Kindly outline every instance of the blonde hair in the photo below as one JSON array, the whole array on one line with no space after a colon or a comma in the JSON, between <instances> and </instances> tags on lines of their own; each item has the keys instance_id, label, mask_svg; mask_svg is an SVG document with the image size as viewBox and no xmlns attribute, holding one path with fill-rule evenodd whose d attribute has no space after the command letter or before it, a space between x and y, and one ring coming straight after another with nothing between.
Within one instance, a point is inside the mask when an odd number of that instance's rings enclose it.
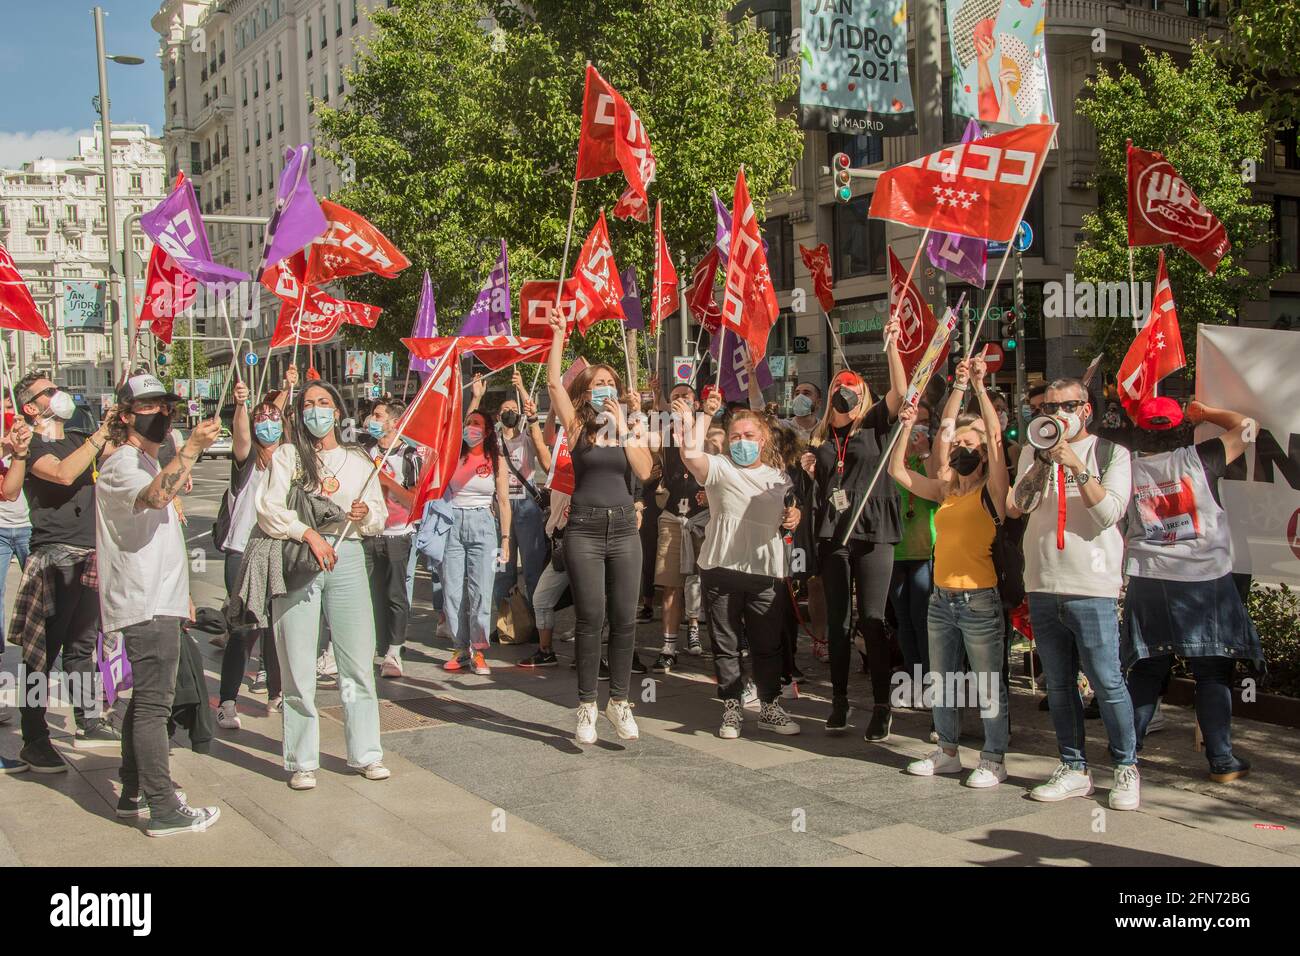
<instances>
[{"instance_id":1,"label":"blonde hair","mask_svg":"<svg viewBox=\"0 0 1300 956\"><path fill-rule=\"evenodd\" d=\"M773 441L772 430L767 419L762 413L751 410L745 409L736 412L732 417L726 432L726 438L729 443L730 427L740 421L749 420L756 423L764 440L761 455L762 463L781 470L785 467L780 454Z\"/></svg>"},{"instance_id":2,"label":"blonde hair","mask_svg":"<svg viewBox=\"0 0 1300 956\"><path fill-rule=\"evenodd\" d=\"M976 486L976 490L981 489L987 482L989 475L989 448L988 437L982 429L974 427L973 423L958 426L953 432L949 445L949 456L957 447L957 439L962 433L969 432L976 435L985 452L982 465L984 471ZM947 461L940 463L941 467L947 469L949 474L945 491L945 497L955 494L959 488L960 475Z\"/></svg>"},{"instance_id":3,"label":"blonde hair","mask_svg":"<svg viewBox=\"0 0 1300 956\"><path fill-rule=\"evenodd\" d=\"M841 384L853 388L861 384L862 395L857 407L850 415L850 435L855 434L861 424L862 420L874 405L871 389L863 378L851 369L843 369L832 378L828 389L822 417L812 431L808 444L810 448L819 446L829 438L831 429L830 417L833 413L833 394Z\"/></svg>"}]
</instances>

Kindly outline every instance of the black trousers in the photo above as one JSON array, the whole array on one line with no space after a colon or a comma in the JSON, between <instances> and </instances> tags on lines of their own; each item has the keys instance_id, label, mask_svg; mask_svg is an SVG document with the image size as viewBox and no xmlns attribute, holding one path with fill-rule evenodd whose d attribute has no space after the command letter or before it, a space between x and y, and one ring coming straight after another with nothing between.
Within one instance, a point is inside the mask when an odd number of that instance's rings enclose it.
<instances>
[{"instance_id":1,"label":"black trousers","mask_svg":"<svg viewBox=\"0 0 1300 956\"><path fill-rule=\"evenodd\" d=\"M847 547L840 547L834 540L822 540L820 554L820 568L827 604L827 636L829 648L833 696L847 697L851 651L851 593L855 592L858 620L865 640L874 704L888 707L889 699L892 655L884 620L894 560L892 544L851 541Z\"/></svg>"},{"instance_id":2,"label":"black trousers","mask_svg":"<svg viewBox=\"0 0 1300 956\"><path fill-rule=\"evenodd\" d=\"M122 729L122 764L120 774L124 793L131 796L142 792L153 814L174 809L180 805L171 781L169 766L169 743L168 724L174 699L180 654L181 619L174 617L157 617L149 621L124 628L122 632L127 656L133 674L133 688Z\"/></svg>"},{"instance_id":3,"label":"black trousers","mask_svg":"<svg viewBox=\"0 0 1300 956\"><path fill-rule=\"evenodd\" d=\"M20 724L24 744L38 743L50 738L46 717L49 668L61 653L63 672L80 675L82 688L92 688L96 670L93 658L100 620L98 592L80 583L86 566L83 561L70 566L53 568L55 614L45 620L47 656L48 665L44 675L27 674L28 687L24 689L20 703ZM87 717L84 698L79 695L73 709L77 728L93 728L101 717ZM102 699L94 710L102 715Z\"/></svg>"},{"instance_id":4,"label":"black trousers","mask_svg":"<svg viewBox=\"0 0 1300 956\"><path fill-rule=\"evenodd\" d=\"M406 583L406 576L412 545L412 535L401 535L376 535L362 539L370 583L375 622L377 652L382 655L390 647L404 646L410 611Z\"/></svg>"},{"instance_id":5,"label":"black trousers","mask_svg":"<svg viewBox=\"0 0 1300 956\"><path fill-rule=\"evenodd\" d=\"M281 695L282 686L279 664L273 633L270 628L242 628L231 633L224 649L221 663L219 701L236 700L255 644L261 639L262 661L267 673L268 699ZM242 558L242 552L227 552L225 556L225 581L228 594L233 592Z\"/></svg>"},{"instance_id":6,"label":"black trousers","mask_svg":"<svg viewBox=\"0 0 1300 956\"><path fill-rule=\"evenodd\" d=\"M755 684L761 701L769 703L779 697L782 672L782 632L778 588L786 587L783 580L722 568L701 570L701 584L710 626L719 696L724 700L742 698L744 681L739 653L742 635L747 636Z\"/></svg>"},{"instance_id":7,"label":"black trousers","mask_svg":"<svg viewBox=\"0 0 1300 956\"><path fill-rule=\"evenodd\" d=\"M791 679L794 671L799 629L795 599L792 595L793 582L782 579L776 582L776 614L780 629L782 650L782 660L781 677L787 680Z\"/></svg>"},{"instance_id":8,"label":"black trousers","mask_svg":"<svg viewBox=\"0 0 1300 956\"><path fill-rule=\"evenodd\" d=\"M635 639L635 621L642 566L642 549L633 505L610 509L571 508L565 534L565 554L576 615L575 635L579 700L583 703L596 702L602 629L608 615L609 635L608 655L610 678L610 699L628 700Z\"/></svg>"}]
</instances>

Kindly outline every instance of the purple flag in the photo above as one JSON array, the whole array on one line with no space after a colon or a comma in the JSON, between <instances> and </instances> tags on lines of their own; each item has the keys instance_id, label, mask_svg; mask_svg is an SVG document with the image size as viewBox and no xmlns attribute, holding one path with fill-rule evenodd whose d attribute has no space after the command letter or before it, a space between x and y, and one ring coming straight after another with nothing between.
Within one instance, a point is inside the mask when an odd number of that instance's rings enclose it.
<instances>
[{"instance_id":1,"label":"purple flag","mask_svg":"<svg viewBox=\"0 0 1300 956\"><path fill-rule=\"evenodd\" d=\"M268 225L262 260L263 268L287 258L304 248L327 231L329 223L315 196L307 174L311 147L308 143L293 149L286 149L284 167L277 186L276 209Z\"/></svg>"},{"instance_id":2,"label":"purple flag","mask_svg":"<svg viewBox=\"0 0 1300 956\"><path fill-rule=\"evenodd\" d=\"M249 274L213 262L207 234L192 182L187 179L175 188L172 193L140 219L141 227L154 243L170 256L186 274L219 292L223 286L230 292L229 284L250 280Z\"/></svg>"},{"instance_id":3,"label":"purple flag","mask_svg":"<svg viewBox=\"0 0 1300 956\"><path fill-rule=\"evenodd\" d=\"M630 266L620 276L625 294L621 302L625 317L624 328L634 330L643 330L645 326L641 299L634 266Z\"/></svg>"},{"instance_id":4,"label":"purple flag","mask_svg":"<svg viewBox=\"0 0 1300 956\"><path fill-rule=\"evenodd\" d=\"M709 352L712 359L718 362L718 352L722 338L726 338L727 360L722 363L720 379L724 400L728 402L739 401L748 403L748 375L744 365L748 346L742 338L733 332L729 334L724 331L710 337ZM765 356L755 370L760 390L771 386L774 381Z\"/></svg>"},{"instance_id":5,"label":"purple flag","mask_svg":"<svg viewBox=\"0 0 1300 956\"><path fill-rule=\"evenodd\" d=\"M715 243L719 251L720 264L725 272L729 257L730 239L733 226L733 217L719 198L717 192L713 189L712 196L715 208L716 224ZM769 244L764 237L763 242L765 253L771 250Z\"/></svg>"},{"instance_id":6,"label":"purple flag","mask_svg":"<svg viewBox=\"0 0 1300 956\"><path fill-rule=\"evenodd\" d=\"M928 259L932 265L979 288L984 288L986 279L987 243L982 240L947 233L935 232L928 238L926 250ZM965 144L982 137L979 124L973 119L968 122L961 141Z\"/></svg>"},{"instance_id":7,"label":"purple flag","mask_svg":"<svg viewBox=\"0 0 1300 956\"><path fill-rule=\"evenodd\" d=\"M481 290L473 308L463 321L458 333L462 336L511 335L512 308L508 276L508 261L506 243L503 238L498 260Z\"/></svg>"},{"instance_id":8,"label":"purple flag","mask_svg":"<svg viewBox=\"0 0 1300 956\"><path fill-rule=\"evenodd\" d=\"M414 326L410 335L414 338L430 338L438 336L436 308L430 276L426 269L424 276L420 301ZM416 357L412 355L409 362L409 368L416 373L425 374L432 370L434 361Z\"/></svg>"}]
</instances>

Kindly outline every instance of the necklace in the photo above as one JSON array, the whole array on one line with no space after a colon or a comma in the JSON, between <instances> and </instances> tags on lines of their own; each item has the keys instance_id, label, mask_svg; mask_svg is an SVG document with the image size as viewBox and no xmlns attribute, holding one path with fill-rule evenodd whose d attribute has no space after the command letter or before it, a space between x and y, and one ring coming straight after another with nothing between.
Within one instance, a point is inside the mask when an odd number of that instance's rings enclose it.
<instances>
[{"instance_id":1,"label":"necklace","mask_svg":"<svg viewBox=\"0 0 1300 956\"><path fill-rule=\"evenodd\" d=\"M320 479L321 490L327 495L333 495L340 489L340 483L333 471L328 468L325 464L323 454L317 454L318 468L321 473L321 481Z\"/></svg>"}]
</instances>

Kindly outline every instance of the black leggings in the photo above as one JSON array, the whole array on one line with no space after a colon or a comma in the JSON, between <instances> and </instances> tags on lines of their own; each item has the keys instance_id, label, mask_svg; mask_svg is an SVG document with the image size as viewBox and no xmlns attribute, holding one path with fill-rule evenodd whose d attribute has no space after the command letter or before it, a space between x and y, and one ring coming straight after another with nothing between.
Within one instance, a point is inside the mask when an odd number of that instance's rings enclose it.
<instances>
[{"instance_id":1,"label":"black leggings","mask_svg":"<svg viewBox=\"0 0 1300 956\"><path fill-rule=\"evenodd\" d=\"M628 700L635 640L635 620L641 576L642 550L637 528L634 505L611 508L571 508L565 532L565 554L576 615L575 633L579 702L586 703L596 702L602 630L607 617L609 625L608 655L611 700Z\"/></svg>"},{"instance_id":2,"label":"black leggings","mask_svg":"<svg viewBox=\"0 0 1300 956\"><path fill-rule=\"evenodd\" d=\"M891 674L891 651L884 620L894 560L892 544L851 541L847 548L838 547L833 540L822 540L820 555L820 570L826 597L827 615L827 637L829 646L833 696L847 698L849 667L851 652L851 589L855 589L858 620L865 639L874 703L878 706L888 706Z\"/></svg>"},{"instance_id":3,"label":"black leggings","mask_svg":"<svg viewBox=\"0 0 1300 956\"><path fill-rule=\"evenodd\" d=\"M268 698L272 699L280 695L282 689L280 671L274 637L270 628L238 628L229 634L222 656L219 702L237 699L254 645L261 640L263 666L267 672L267 684ZM228 594L233 593L243 556L242 552L226 552L224 571Z\"/></svg>"}]
</instances>

